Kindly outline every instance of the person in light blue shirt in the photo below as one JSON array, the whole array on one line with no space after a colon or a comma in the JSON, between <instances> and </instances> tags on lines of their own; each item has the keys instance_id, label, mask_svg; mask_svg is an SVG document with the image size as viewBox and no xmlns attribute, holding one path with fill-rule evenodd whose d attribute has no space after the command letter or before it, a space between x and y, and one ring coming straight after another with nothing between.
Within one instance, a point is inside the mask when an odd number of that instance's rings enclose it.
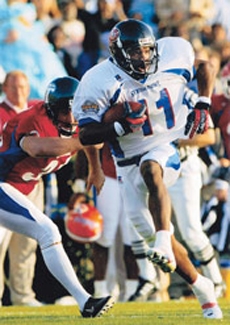
<instances>
[{"instance_id":1,"label":"person in light blue shirt","mask_svg":"<svg viewBox=\"0 0 230 325\"><path fill-rule=\"evenodd\" d=\"M35 98L42 99L46 88L50 81L57 77L66 76L67 73L63 65L47 40L44 32L41 28L40 24L36 22L36 10L34 5L31 3L14 2L9 5L3 3L3 6L0 11L0 64L6 72L16 69L22 70L29 78L31 90L30 98Z\"/></svg>"}]
</instances>

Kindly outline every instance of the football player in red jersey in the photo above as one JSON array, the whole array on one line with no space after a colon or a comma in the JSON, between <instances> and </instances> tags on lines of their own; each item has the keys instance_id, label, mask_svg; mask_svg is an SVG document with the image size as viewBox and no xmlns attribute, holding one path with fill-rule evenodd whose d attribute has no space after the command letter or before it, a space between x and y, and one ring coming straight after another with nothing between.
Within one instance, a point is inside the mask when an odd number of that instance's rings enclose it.
<instances>
[{"instance_id":1,"label":"football player in red jersey","mask_svg":"<svg viewBox=\"0 0 230 325\"><path fill-rule=\"evenodd\" d=\"M8 122L3 132L2 145L0 149L0 225L14 231L35 239L39 244L46 266L53 275L69 292L77 300L82 317L96 317L101 315L111 307L114 299L110 296L97 299L92 298L80 283L70 262L62 246L60 233L56 225L45 215L26 197L32 190L42 175L54 172L67 163L73 154L83 148L78 138L77 124L72 114L72 100L79 82L71 77L62 77L54 80L48 85L44 100L37 103L29 109L18 114ZM94 185L98 193L104 182L104 175L101 169L97 152L94 147L85 147L85 151L90 165L87 186Z\"/></svg>"},{"instance_id":2,"label":"football player in red jersey","mask_svg":"<svg viewBox=\"0 0 230 325\"><path fill-rule=\"evenodd\" d=\"M8 250L9 262L9 271L8 286L10 293L10 300L13 305L35 306L37 307L43 304L35 298L35 293L33 289L33 283L36 259L37 242L33 239L23 235L11 231L3 227L0 227L0 305L1 305L5 287L4 264L6 255ZM4 94L3 100L0 104L0 139L2 139L2 130L7 121L8 121L16 115L31 106L34 101L29 100L30 90L30 83L26 74L20 70L11 70L6 75L2 86L2 90ZM44 191L43 180L41 179L36 185L32 192L27 196L37 207L43 211L44 207Z\"/></svg>"}]
</instances>

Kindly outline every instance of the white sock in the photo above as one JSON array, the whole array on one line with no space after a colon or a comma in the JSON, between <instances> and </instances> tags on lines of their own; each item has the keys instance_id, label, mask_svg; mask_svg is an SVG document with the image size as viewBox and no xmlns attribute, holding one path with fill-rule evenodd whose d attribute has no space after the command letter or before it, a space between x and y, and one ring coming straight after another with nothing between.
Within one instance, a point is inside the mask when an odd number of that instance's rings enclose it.
<instances>
[{"instance_id":1,"label":"white sock","mask_svg":"<svg viewBox=\"0 0 230 325\"><path fill-rule=\"evenodd\" d=\"M126 279L125 282L125 290L124 301L127 301L134 292L136 291L138 283L138 280L132 279Z\"/></svg>"},{"instance_id":2,"label":"white sock","mask_svg":"<svg viewBox=\"0 0 230 325\"><path fill-rule=\"evenodd\" d=\"M217 304L216 296L215 295L214 286L211 280L205 277L200 274L198 274L198 276L196 280L191 286L193 292L197 298L202 308L208 308L212 307Z\"/></svg>"},{"instance_id":3,"label":"white sock","mask_svg":"<svg viewBox=\"0 0 230 325\"><path fill-rule=\"evenodd\" d=\"M79 281L77 276L69 259L62 245L63 244L58 244L49 247L41 251L46 265L49 270L52 274L68 291L76 300L79 306L80 310L83 310L84 306L90 295L83 287Z\"/></svg>"},{"instance_id":4,"label":"white sock","mask_svg":"<svg viewBox=\"0 0 230 325\"><path fill-rule=\"evenodd\" d=\"M147 280L151 282L154 282L157 278L157 273L155 268L153 264L146 258L144 258L138 259L140 258L136 259L138 265L139 271L139 275L142 279Z\"/></svg>"},{"instance_id":5,"label":"white sock","mask_svg":"<svg viewBox=\"0 0 230 325\"><path fill-rule=\"evenodd\" d=\"M94 283L94 297L99 298L99 297L103 297L109 295L109 292L107 286L107 281L105 280L95 280Z\"/></svg>"},{"instance_id":6,"label":"white sock","mask_svg":"<svg viewBox=\"0 0 230 325\"><path fill-rule=\"evenodd\" d=\"M205 265L201 265L201 268L203 275L210 279L211 279L214 284L219 284L223 282L223 279L220 270L219 265L216 258L213 258L209 263Z\"/></svg>"}]
</instances>

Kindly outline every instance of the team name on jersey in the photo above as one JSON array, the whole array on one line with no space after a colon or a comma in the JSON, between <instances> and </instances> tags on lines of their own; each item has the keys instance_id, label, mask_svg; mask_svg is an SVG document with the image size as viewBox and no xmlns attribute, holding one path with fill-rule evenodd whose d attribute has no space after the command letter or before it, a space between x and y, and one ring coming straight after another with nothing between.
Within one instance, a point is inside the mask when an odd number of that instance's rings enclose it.
<instances>
[{"instance_id":1,"label":"team name on jersey","mask_svg":"<svg viewBox=\"0 0 230 325\"><path fill-rule=\"evenodd\" d=\"M153 82L151 85L147 85L143 87L135 89L131 92L131 95L134 96L143 92L147 91L149 89L159 88L160 86L160 85L159 81L157 81Z\"/></svg>"}]
</instances>

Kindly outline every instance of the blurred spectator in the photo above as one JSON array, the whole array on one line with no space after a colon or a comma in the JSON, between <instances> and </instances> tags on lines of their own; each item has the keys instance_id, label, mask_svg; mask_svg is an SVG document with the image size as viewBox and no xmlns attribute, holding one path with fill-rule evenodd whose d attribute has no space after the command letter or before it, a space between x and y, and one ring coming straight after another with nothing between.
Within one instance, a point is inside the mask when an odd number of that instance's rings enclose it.
<instances>
[{"instance_id":1,"label":"blurred spectator","mask_svg":"<svg viewBox=\"0 0 230 325\"><path fill-rule=\"evenodd\" d=\"M230 240L229 235L230 225L229 212L229 208L227 204L229 193L229 183L223 180L218 179L214 183L214 189L209 199L203 201L201 212L201 216L204 230L207 234L210 239L210 241L221 257L227 255L229 260L230 251Z\"/></svg>"},{"instance_id":2,"label":"blurred spectator","mask_svg":"<svg viewBox=\"0 0 230 325\"><path fill-rule=\"evenodd\" d=\"M214 67L216 71L216 79L214 89L214 91L212 91L216 94L221 92L222 90L222 84L220 79L221 61L221 56L219 52L211 48L209 54L209 58L208 58L210 62L211 62Z\"/></svg>"},{"instance_id":3,"label":"blurred spectator","mask_svg":"<svg viewBox=\"0 0 230 325\"><path fill-rule=\"evenodd\" d=\"M208 22L210 26L214 25L215 24L221 24L224 28L226 32L227 36L227 40L230 41L230 19L229 21L230 13L230 4L229 0L212 0L212 1L214 5L214 15L211 17L210 17ZM199 7L198 7L200 11L201 13L201 8Z\"/></svg>"},{"instance_id":4,"label":"blurred spectator","mask_svg":"<svg viewBox=\"0 0 230 325\"><path fill-rule=\"evenodd\" d=\"M221 68L222 68L227 64L230 59L230 41L226 41L224 42L218 46L213 46L214 49L220 53L221 59Z\"/></svg>"},{"instance_id":5,"label":"blurred spectator","mask_svg":"<svg viewBox=\"0 0 230 325\"><path fill-rule=\"evenodd\" d=\"M57 24L60 20L61 18L61 14L58 8L56 0L31 0L30 2L34 4L36 8L37 17L37 21L41 22L44 29L44 33L46 34L50 29L52 27Z\"/></svg>"},{"instance_id":6,"label":"blurred spectator","mask_svg":"<svg viewBox=\"0 0 230 325\"><path fill-rule=\"evenodd\" d=\"M153 29L156 36L157 36L158 32L158 16L157 18L155 7L156 5L154 0L132 0L130 3L128 12L128 16L137 19L141 20L150 25Z\"/></svg>"},{"instance_id":7,"label":"blurred spectator","mask_svg":"<svg viewBox=\"0 0 230 325\"><path fill-rule=\"evenodd\" d=\"M214 24L208 27L208 25L203 29L200 41L206 46L207 46L217 52L218 52L221 58L221 67L223 67L229 59L230 57L230 42L228 39L226 30L222 24L220 23L216 23Z\"/></svg>"},{"instance_id":8,"label":"blurred spectator","mask_svg":"<svg viewBox=\"0 0 230 325\"><path fill-rule=\"evenodd\" d=\"M63 44L62 46L69 55L71 62L72 67L77 70L79 56L82 52L83 48L83 42L86 34L85 25L82 20L78 16L78 8L75 0L58 0L58 6L61 13L61 19L59 25L62 29L65 35L65 38L62 38Z\"/></svg>"},{"instance_id":9,"label":"blurred spectator","mask_svg":"<svg viewBox=\"0 0 230 325\"><path fill-rule=\"evenodd\" d=\"M94 65L100 60L103 60L108 53L108 47L107 47L109 31L117 22L126 18L122 2L119 0L97 0L97 8L96 12L90 12L84 9L79 10L79 16L84 23L86 32L85 37L83 43L83 50L81 54L78 59L78 65L77 72L79 78L90 68Z\"/></svg>"},{"instance_id":10,"label":"blurred spectator","mask_svg":"<svg viewBox=\"0 0 230 325\"><path fill-rule=\"evenodd\" d=\"M155 8L155 12L157 19L158 25L159 37L172 35L171 34L171 30L172 28L177 26L187 19L188 18L189 6L189 0L183 1L185 0L172 0L174 1L166 0L160 0L162 1L153 0Z\"/></svg>"},{"instance_id":11,"label":"blurred spectator","mask_svg":"<svg viewBox=\"0 0 230 325\"><path fill-rule=\"evenodd\" d=\"M54 50L63 64L69 76L75 77L78 78L78 67L74 64L73 63L72 57L71 55L65 47L67 37L61 25L56 25L51 28L47 34L48 41L53 45Z\"/></svg>"},{"instance_id":12,"label":"blurred spectator","mask_svg":"<svg viewBox=\"0 0 230 325\"><path fill-rule=\"evenodd\" d=\"M209 20L210 20L214 17L215 13L215 5L214 0L189 0L189 17L188 15L189 20L188 23L190 27L191 31L191 33L195 34L193 38L200 35L200 34L207 24Z\"/></svg>"},{"instance_id":13,"label":"blurred spectator","mask_svg":"<svg viewBox=\"0 0 230 325\"><path fill-rule=\"evenodd\" d=\"M36 25L36 10L33 4L19 1L14 1L2 7L0 11L0 64L6 72L16 69L19 69L25 72L29 79L31 92L30 93L30 98L43 98L46 86L54 78L67 75L67 73L59 59L50 46L45 35L41 30L41 25Z\"/></svg>"},{"instance_id":14,"label":"blurred spectator","mask_svg":"<svg viewBox=\"0 0 230 325\"><path fill-rule=\"evenodd\" d=\"M158 20L158 24L159 32L160 36L172 35L172 29L174 34L176 29L180 30L182 25L185 30L186 28L186 34L190 34L188 39L188 35L186 35L186 39L190 40L193 44L194 41L201 40L202 31L206 27L207 23L214 15L214 11L215 9L213 0L185 0L187 1L179 0L170 1L168 0L158 1L154 0L156 13Z\"/></svg>"},{"instance_id":15,"label":"blurred spectator","mask_svg":"<svg viewBox=\"0 0 230 325\"><path fill-rule=\"evenodd\" d=\"M160 1L156 0L151 1L154 3L156 13L158 17L161 22L165 22L169 19L175 17L186 17L188 14L190 1L188 0L162 0Z\"/></svg>"},{"instance_id":16,"label":"blurred spectator","mask_svg":"<svg viewBox=\"0 0 230 325\"><path fill-rule=\"evenodd\" d=\"M102 60L108 57L108 51L109 33L112 27L118 22L127 18L126 14L125 14L122 2L119 0L98 0L98 10L95 14L94 20L100 36L100 59Z\"/></svg>"},{"instance_id":17,"label":"blurred spectator","mask_svg":"<svg viewBox=\"0 0 230 325\"><path fill-rule=\"evenodd\" d=\"M97 5L97 0L76 0L77 5L79 9L83 9L92 14L96 12L98 8Z\"/></svg>"},{"instance_id":18,"label":"blurred spectator","mask_svg":"<svg viewBox=\"0 0 230 325\"><path fill-rule=\"evenodd\" d=\"M211 27L210 44L213 46L217 46L222 44L227 41L227 33L222 24L214 23Z\"/></svg>"}]
</instances>

